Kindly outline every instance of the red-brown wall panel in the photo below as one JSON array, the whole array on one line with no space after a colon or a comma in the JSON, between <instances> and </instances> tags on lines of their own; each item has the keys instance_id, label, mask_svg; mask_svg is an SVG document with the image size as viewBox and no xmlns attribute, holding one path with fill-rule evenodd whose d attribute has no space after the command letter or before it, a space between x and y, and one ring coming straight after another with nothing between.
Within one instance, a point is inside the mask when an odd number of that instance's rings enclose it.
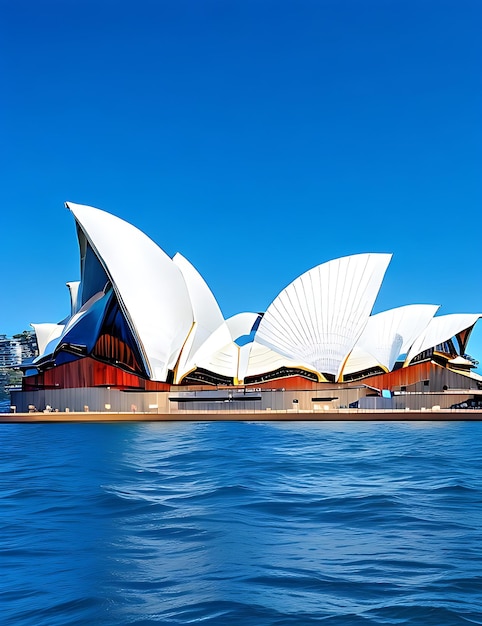
<instances>
[{"instance_id":1,"label":"red-brown wall panel","mask_svg":"<svg viewBox=\"0 0 482 626\"><path fill-rule=\"evenodd\" d=\"M122 389L148 389L154 391L170 390L170 385L146 380L115 367L95 360L89 357L85 357L76 361L51 368L33 376L23 378L23 386L25 390L33 388L79 388L105 386Z\"/></svg>"}]
</instances>

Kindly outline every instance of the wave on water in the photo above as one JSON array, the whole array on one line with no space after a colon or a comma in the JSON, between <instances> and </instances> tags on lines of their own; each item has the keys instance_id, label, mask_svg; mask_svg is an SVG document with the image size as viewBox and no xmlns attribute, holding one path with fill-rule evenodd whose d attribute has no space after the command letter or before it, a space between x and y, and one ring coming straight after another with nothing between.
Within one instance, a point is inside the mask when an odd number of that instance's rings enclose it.
<instances>
[{"instance_id":1,"label":"wave on water","mask_svg":"<svg viewBox=\"0 0 482 626\"><path fill-rule=\"evenodd\" d=\"M10 411L11 403L9 399L5 400L0 400L0 413L9 413Z\"/></svg>"},{"instance_id":2,"label":"wave on water","mask_svg":"<svg viewBox=\"0 0 482 626\"><path fill-rule=\"evenodd\" d=\"M325 624L345 626L396 624L450 626L482 623L482 425L478 423L284 423L197 423L67 424L0 424L0 549L2 553L2 585L0 591L1 624L24 626L191 624L269 626Z\"/></svg>"}]
</instances>

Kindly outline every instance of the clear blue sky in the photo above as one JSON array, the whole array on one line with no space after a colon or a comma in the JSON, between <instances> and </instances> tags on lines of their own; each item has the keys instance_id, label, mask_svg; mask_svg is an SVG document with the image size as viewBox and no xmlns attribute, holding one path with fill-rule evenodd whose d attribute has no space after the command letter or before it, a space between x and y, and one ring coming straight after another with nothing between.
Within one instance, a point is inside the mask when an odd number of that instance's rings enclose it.
<instances>
[{"instance_id":1,"label":"clear blue sky","mask_svg":"<svg viewBox=\"0 0 482 626\"><path fill-rule=\"evenodd\" d=\"M79 279L78 250L73 217L63 206L68 200L105 209L141 228L170 255L179 251L195 265L212 289L226 317L245 310L265 310L279 291L305 270L333 258L360 252L393 252L392 258L374 312L409 303L440 303L440 313L482 312L480 253L482 238L481 188L482 154L482 3L478 0L134 0L0 0L0 52L2 95L0 99L2 236L0 250L1 281L0 333L14 334L34 323L59 321L70 312L66 281ZM477 328L468 350L482 360L482 332Z\"/></svg>"}]
</instances>

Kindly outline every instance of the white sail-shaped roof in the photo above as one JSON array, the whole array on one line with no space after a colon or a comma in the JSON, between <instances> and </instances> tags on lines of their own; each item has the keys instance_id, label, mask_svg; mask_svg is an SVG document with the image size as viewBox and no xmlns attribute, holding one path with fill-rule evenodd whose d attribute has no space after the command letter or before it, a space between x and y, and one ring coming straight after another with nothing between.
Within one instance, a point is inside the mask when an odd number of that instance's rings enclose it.
<instances>
[{"instance_id":1,"label":"white sail-shaped roof","mask_svg":"<svg viewBox=\"0 0 482 626\"><path fill-rule=\"evenodd\" d=\"M73 281L65 283L69 290L71 305L71 314L72 316L79 310L80 306L79 299L79 295L80 281Z\"/></svg>"},{"instance_id":2,"label":"white sail-shaped roof","mask_svg":"<svg viewBox=\"0 0 482 626\"><path fill-rule=\"evenodd\" d=\"M34 361L35 362L45 355L53 353L54 350L58 343L64 329L64 324L46 323L41 323L39 324L31 324L35 332L39 354Z\"/></svg>"},{"instance_id":3,"label":"white sail-shaped roof","mask_svg":"<svg viewBox=\"0 0 482 626\"><path fill-rule=\"evenodd\" d=\"M344 376L376 366L382 367L386 372L392 370L398 357L406 353L414 341L423 332L437 311L440 305L407 305L385 311L369 317L365 328L348 359L343 369Z\"/></svg>"},{"instance_id":4,"label":"white sail-shaped roof","mask_svg":"<svg viewBox=\"0 0 482 626\"><path fill-rule=\"evenodd\" d=\"M180 382L183 376L189 372L197 368L201 368L230 378L237 379L238 366L239 348L232 340L227 324L224 321L204 342L192 357L189 364L192 367L181 375L177 375Z\"/></svg>"},{"instance_id":5,"label":"white sail-shaped roof","mask_svg":"<svg viewBox=\"0 0 482 626\"><path fill-rule=\"evenodd\" d=\"M342 376L345 376L364 371L376 367L382 367L381 363L371 353L356 345L355 345L348 358L343 368Z\"/></svg>"},{"instance_id":6,"label":"white sail-shaped roof","mask_svg":"<svg viewBox=\"0 0 482 626\"><path fill-rule=\"evenodd\" d=\"M212 292L203 278L190 262L178 252L173 258L174 263L178 266L181 271L189 293L193 315L193 324L188 337L182 349L176 369L175 381L180 379L195 366L194 359L197 352L214 331L224 325L224 318L217 302ZM229 331L224 328L225 342L229 342L230 338Z\"/></svg>"},{"instance_id":7,"label":"white sail-shaped roof","mask_svg":"<svg viewBox=\"0 0 482 626\"><path fill-rule=\"evenodd\" d=\"M248 377L256 376L260 376L266 373L272 372L282 368L303 369L307 371L314 372L313 367L308 363L299 360L291 359L262 344L255 340L243 347L243 351L240 360L239 375L239 379L243 380Z\"/></svg>"},{"instance_id":8,"label":"white sail-shaped roof","mask_svg":"<svg viewBox=\"0 0 482 626\"><path fill-rule=\"evenodd\" d=\"M332 374L338 380L344 363L360 336L370 315L392 254L366 253L336 259L318 266L301 275L282 291L267 309L256 333L256 341L293 360L308 363L316 372Z\"/></svg>"},{"instance_id":9,"label":"white sail-shaped roof","mask_svg":"<svg viewBox=\"0 0 482 626\"><path fill-rule=\"evenodd\" d=\"M198 350L191 361L192 371L197 368L201 368L234 379L235 383L242 382L246 376L255 376L276 370L281 367L302 368L310 369L308 365L293 361L254 341L242 346L235 344L235 338L249 333L253 323L258 319L258 314L244 313L229 319L224 324L214 331ZM230 329L234 335L229 336ZM231 328L228 323L231 319Z\"/></svg>"},{"instance_id":10,"label":"white sail-shaped roof","mask_svg":"<svg viewBox=\"0 0 482 626\"><path fill-rule=\"evenodd\" d=\"M433 318L425 330L414 342L407 355L404 365L408 365L412 359L425 350L432 348L449 340L465 330L473 327L482 314L447 314L449 315L438 316Z\"/></svg>"},{"instance_id":11,"label":"white sail-shaped roof","mask_svg":"<svg viewBox=\"0 0 482 626\"><path fill-rule=\"evenodd\" d=\"M121 309L137 340L151 379L165 382L169 371L176 363L182 346L192 326L193 317L188 290L180 269L163 250L141 231L123 220L104 211L91 207L67 202L66 206L70 209L113 285Z\"/></svg>"}]
</instances>

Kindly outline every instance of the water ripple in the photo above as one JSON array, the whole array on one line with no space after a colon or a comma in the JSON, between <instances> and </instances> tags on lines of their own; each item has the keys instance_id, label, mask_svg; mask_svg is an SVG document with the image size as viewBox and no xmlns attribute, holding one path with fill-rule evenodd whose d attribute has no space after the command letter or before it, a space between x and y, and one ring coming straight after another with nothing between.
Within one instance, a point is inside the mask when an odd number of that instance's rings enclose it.
<instances>
[{"instance_id":1,"label":"water ripple","mask_svg":"<svg viewBox=\"0 0 482 626\"><path fill-rule=\"evenodd\" d=\"M345 626L399 624L409 626L482 624L482 424L476 423L221 423L1 425L0 518L0 548L2 555L0 601L2 623L14 626L188 624L277 626L322 624Z\"/></svg>"}]
</instances>

